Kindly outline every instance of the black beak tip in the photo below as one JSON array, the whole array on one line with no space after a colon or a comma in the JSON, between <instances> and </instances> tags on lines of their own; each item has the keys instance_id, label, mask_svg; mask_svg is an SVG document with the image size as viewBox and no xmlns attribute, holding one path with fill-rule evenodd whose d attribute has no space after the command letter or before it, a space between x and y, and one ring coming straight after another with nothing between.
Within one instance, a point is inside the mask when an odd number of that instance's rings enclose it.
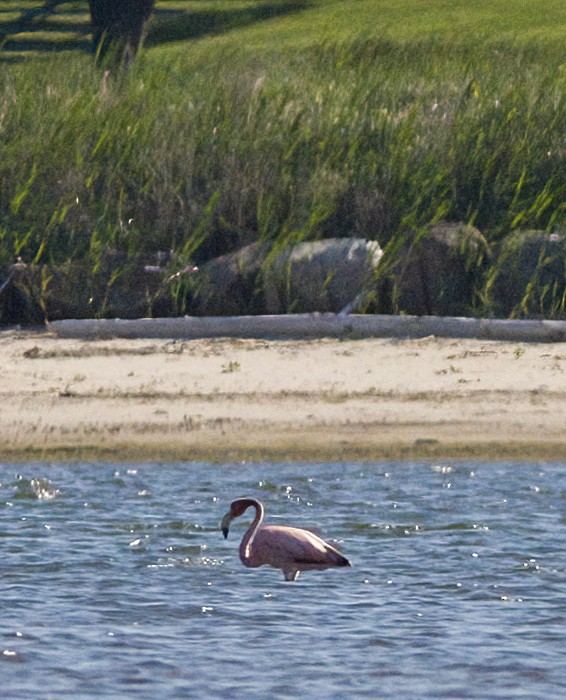
<instances>
[{"instance_id":1,"label":"black beak tip","mask_svg":"<svg viewBox=\"0 0 566 700\"><path fill-rule=\"evenodd\" d=\"M228 537L229 529L227 527L223 527L222 530L223 535L226 540Z\"/></svg>"}]
</instances>

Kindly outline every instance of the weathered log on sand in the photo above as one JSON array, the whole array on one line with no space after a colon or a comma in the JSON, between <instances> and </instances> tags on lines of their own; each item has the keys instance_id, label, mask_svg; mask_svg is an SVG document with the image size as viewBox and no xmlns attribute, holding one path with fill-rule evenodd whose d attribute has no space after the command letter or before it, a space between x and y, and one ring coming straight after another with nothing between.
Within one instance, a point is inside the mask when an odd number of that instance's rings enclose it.
<instances>
[{"instance_id":1,"label":"weathered log on sand","mask_svg":"<svg viewBox=\"0 0 566 700\"><path fill-rule=\"evenodd\" d=\"M303 339L329 337L345 337L362 338L373 337L414 338L430 336L525 342L566 342L566 321L538 320L504 320L425 316L315 314L216 317L189 317L125 320L61 320L48 324L48 328L59 337L87 339L134 338L156 338L187 339L225 337L283 339Z\"/></svg>"}]
</instances>

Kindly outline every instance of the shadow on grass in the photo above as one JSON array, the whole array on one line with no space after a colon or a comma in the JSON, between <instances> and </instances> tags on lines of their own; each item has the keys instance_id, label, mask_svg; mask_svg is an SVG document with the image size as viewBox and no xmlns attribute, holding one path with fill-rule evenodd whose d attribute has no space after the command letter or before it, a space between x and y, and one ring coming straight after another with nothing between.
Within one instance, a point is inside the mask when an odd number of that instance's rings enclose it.
<instances>
[{"instance_id":1,"label":"shadow on grass","mask_svg":"<svg viewBox=\"0 0 566 700\"><path fill-rule=\"evenodd\" d=\"M247 7L236 9L227 9L223 7L215 10L198 11L157 9L153 21L150 26L145 45L149 47L171 42L195 39L207 35L218 34L264 21L277 17L299 12L309 7L310 3L306 0L274 0L270 2L259 2Z\"/></svg>"},{"instance_id":2,"label":"shadow on grass","mask_svg":"<svg viewBox=\"0 0 566 700\"><path fill-rule=\"evenodd\" d=\"M20 62L42 53L68 51L92 52L90 17L87 2L70 2L66 0L48 0L32 8L14 0L10 0L0 10L0 62L9 63ZM225 2L219 2L219 9L194 10L195 5L191 3L192 9L160 9L158 5L150 22L145 47L154 47L165 43L195 39L210 34L218 34L276 17L301 11L309 5L308 0L271 0L236 9L228 9Z\"/></svg>"},{"instance_id":3,"label":"shadow on grass","mask_svg":"<svg viewBox=\"0 0 566 700\"><path fill-rule=\"evenodd\" d=\"M90 51L90 17L87 2L70 2L66 0L50 0L35 3L35 7L29 7L29 3L23 4L9 0L0 12L0 62L17 62L38 53L75 50Z\"/></svg>"}]
</instances>

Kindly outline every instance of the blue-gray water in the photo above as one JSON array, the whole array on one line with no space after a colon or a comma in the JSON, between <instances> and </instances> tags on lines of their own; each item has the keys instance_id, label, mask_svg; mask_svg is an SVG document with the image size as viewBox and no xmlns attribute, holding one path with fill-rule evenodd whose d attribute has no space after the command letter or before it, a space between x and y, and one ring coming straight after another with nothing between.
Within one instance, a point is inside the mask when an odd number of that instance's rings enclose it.
<instances>
[{"instance_id":1,"label":"blue-gray water","mask_svg":"<svg viewBox=\"0 0 566 700\"><path fill-rule=\"evenodd\" d=\"M2 698L260 698L540 698L546 700L566 698L566 464L427 464L423 463L263 464L155 464L133 465L36 463L0 466L0 563L1 581L0 674ZM282 573L271 568L245 569L238 559L238 544L250 516L234 522L226 542L217 527L232 498L242 495L260 496L272 522L317 528L352 560L353 568L303 573L296 583L284 583Z\"/></svg>"}]
</instances>

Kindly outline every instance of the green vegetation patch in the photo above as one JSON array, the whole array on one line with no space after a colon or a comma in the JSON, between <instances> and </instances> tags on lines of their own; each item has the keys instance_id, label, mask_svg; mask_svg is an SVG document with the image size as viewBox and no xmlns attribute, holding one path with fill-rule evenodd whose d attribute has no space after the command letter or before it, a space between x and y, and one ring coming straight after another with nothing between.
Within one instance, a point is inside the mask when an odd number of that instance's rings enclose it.
<instances>
[{"instance_id":1,"label":"green vegetation patch","mask_svg":"<svg viewBox=\"0 0 566 700\"><path fill-rule=\"evenodd\" d=\"M81 263L86 281L101 273L110 287L136 260L153 260L161 251L172 251L170 274L255 241L271 240L278 248L300 240L355 235L377 240L393 251L405 237L440 220L460 220L478 226L492 247L515 228L560 231L566 220L566 62L563 49L566 7L562 1L550 0L543 9L522 0L461 1L341 0L157 2L143 53L128 73L97 71L89 52L88 3L7 2L0 10L0 144L0 266ZM171 294L183 300L182 288L171 285ZM121 262L108 266L108 255Z\"/></svg>"}]
</instances>

